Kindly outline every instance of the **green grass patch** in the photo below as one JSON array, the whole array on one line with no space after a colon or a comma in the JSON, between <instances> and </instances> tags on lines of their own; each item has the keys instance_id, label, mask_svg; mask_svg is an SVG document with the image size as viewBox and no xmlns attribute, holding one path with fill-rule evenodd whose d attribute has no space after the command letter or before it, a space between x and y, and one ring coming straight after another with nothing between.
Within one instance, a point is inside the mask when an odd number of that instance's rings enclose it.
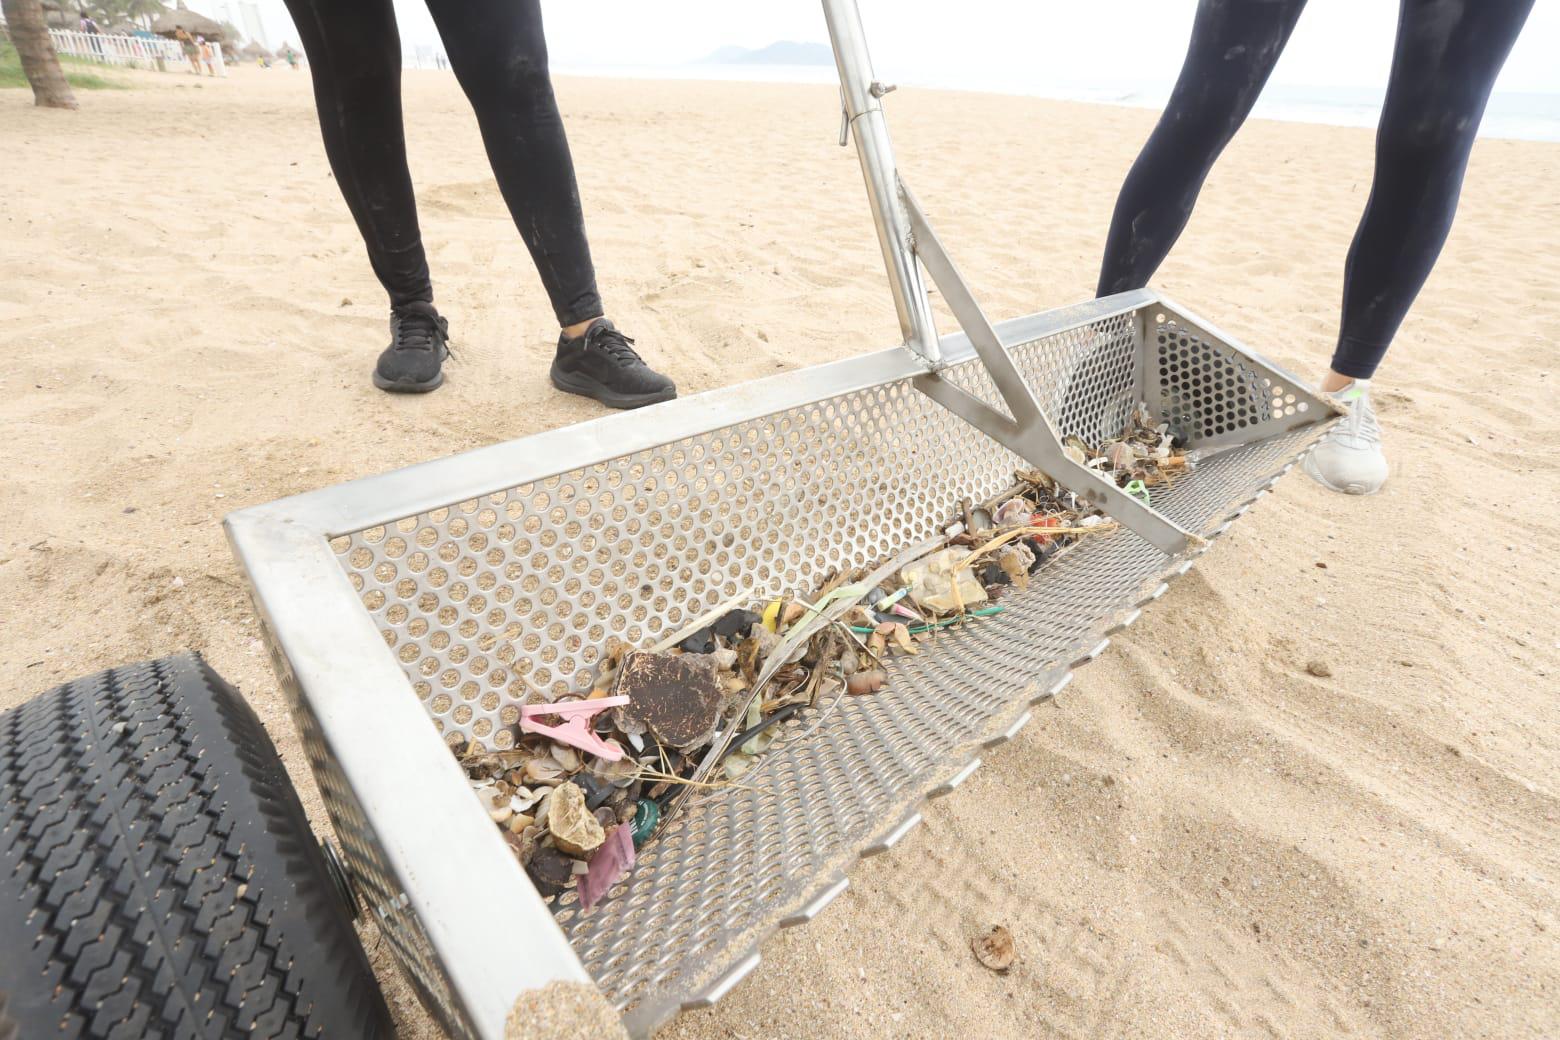
<instances>
[{"instance_id":1,"label":"green grass patch","mask_svg":"<svg viewBox=\"0 0 1560 1040\"><path fill-rule=\"evenodd\" d=\"M100 74L101 65L84 59L60 56L61 65L68 81L73 88L82 90L121 89L129 86L124 80ZM8 42L0 42L0 88L26 88L30 87L14 47Z\"/></svg>"}]
</instances>

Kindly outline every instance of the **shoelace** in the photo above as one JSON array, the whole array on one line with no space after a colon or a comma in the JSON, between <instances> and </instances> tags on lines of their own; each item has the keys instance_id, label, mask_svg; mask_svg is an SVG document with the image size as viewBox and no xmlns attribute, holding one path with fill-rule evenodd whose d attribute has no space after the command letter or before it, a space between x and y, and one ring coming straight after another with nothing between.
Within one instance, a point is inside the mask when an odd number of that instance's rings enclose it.
<instances>
[{"instance_id":1,"label":"shoelace","mask_svg":"<svg viewBox=\"0 0 1560 1040\"><path fill-rule=\"evenodd\" d=\"M1343 397L1350 405L1348 420L1337 428L1337 437L1355 447L1362 447L1377 444L1381 439L1381 429L1370 401L1368 387L1361 387L1356 384L1344 393Z\"/></svg>"},{"instance_id":2,"label":"shoelace","mask_svg":"<svg viewBox=\"0 0 1560 1040\"><path fill-rule=\"evenodd\" d=\"M442 319L418 313L401 314L392 312L395 325L394 336L398 349L431 351L442 345L445 358L453 356L448 345L447 330Z\"/></svg>"},{"instance_id":3,"label":"shoelace","mask_svg":"<svg viewBox=\"0 0 1560 1040\"><path fill-rule=\"evenodd\" d=\"M586 333L584 345L586 349L598 349L620 364L644 363L642 359L633 348L634 339L623 334L614 327L604 324L590 328Z\"/></svg>"}]
</instances>

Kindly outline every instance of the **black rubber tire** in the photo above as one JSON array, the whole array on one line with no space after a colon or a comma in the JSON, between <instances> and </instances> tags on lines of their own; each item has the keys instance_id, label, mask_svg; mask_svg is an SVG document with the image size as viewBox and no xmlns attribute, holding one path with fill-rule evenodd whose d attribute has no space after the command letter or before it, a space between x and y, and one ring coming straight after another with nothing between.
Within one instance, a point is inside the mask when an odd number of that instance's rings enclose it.
<instances>
[{"instance_id":1,"label":"black rubber tire","mask_svg":"<svg viewBox=\"0 0 1560 1040\"><path fill-rule=\"evenodd\" d=\"M386 1006L299 802L269 737L241 695L195 655L186 655L124 667L64 684L0 717L0 1040L43 1038L387 1038L393 1035Z\"/></svg>"}]
</instances>

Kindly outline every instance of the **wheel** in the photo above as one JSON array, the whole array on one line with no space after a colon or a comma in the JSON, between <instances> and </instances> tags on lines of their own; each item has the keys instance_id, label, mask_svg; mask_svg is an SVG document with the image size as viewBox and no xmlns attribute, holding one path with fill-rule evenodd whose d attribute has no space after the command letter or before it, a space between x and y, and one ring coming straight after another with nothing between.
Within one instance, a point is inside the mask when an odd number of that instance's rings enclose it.
<instances>
[{"instance_id":1,"label":"wheel","mask_svg":"<svg viewBox=\"0 0 1560 1040\"><path fill-rule=\"evenodd\" d=\"M0 1011L0 1038L368 1038L393 1036L386 1006L273 744L241 695L195 655L185 655L111 670L60 686L0 716Z\"/></svg>"}]
</instances>

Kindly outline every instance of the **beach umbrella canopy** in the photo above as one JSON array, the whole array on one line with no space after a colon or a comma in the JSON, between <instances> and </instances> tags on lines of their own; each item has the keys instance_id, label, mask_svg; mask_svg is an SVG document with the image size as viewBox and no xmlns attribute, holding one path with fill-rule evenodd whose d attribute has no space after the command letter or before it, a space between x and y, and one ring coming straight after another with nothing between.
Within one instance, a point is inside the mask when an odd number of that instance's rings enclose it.
<instances>
[{"instance_id":1,"label":"beach umbrella canopy","mask_svg":"<svg viewBox=\"0 0 1560 1040\"><path fill-rule=\"evenodd\" d=\"M263 58L270 59L274 57L268 50L256 42L251 42L239 51L243 56L249 58Z\"/></svg>"},{"instance_id":2,"label":"beach umbrella canopy","mask_svg":"<svg viewBox=\"0 0 1560 1040\"><path fill-rule=\"evenodd\" d=\"M182 0L179 0L176 8L162 11L153 22L153 31L158 35L172 37L179 25L192 34L202 36L210 40L221 40L223 33L222 24L206 16L188 9Z\"/></svg>"}]
</instances>

